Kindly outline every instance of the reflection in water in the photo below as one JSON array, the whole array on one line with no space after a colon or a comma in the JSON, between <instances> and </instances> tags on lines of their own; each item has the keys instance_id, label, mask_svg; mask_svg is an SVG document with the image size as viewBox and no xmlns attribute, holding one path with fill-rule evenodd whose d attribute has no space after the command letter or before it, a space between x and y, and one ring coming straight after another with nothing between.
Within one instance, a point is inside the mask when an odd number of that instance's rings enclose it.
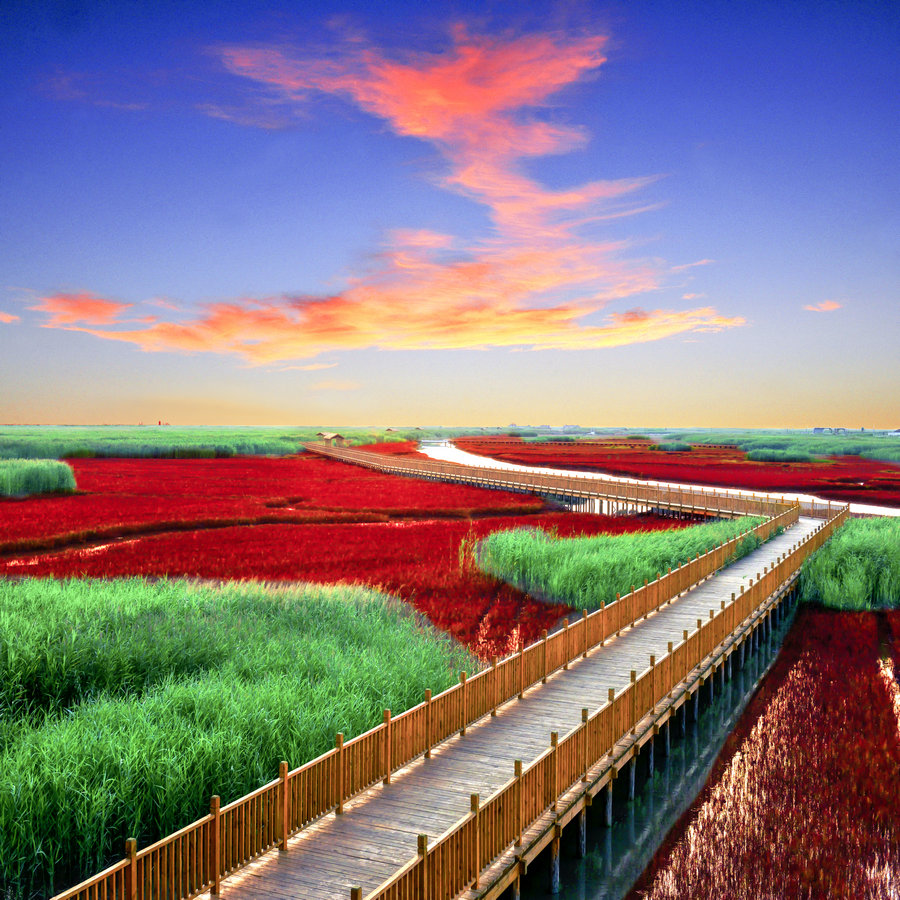
<instances>
[{"instance_id":1,"label":"reflection in water","mask_svg":"<svg viewBox=\"0 0 900 900\"><path fill-rule=\"evenodd\" d=\"M589 809L587 855L584 859L576 859L577 825L572 823L563 834L560 898L564 900L620 900L627 895L670 829L693 802L704 786L715 759L772 662L793 619L792 613L783 625L774 629L772 643L762 642L758 653L748 656L743 670L738 670L736 658L732 678L721 691L717 675L714 703L702 709L698 723L688 723L686 736L681 740L673 719L671 752L668 759L656 753L656 772L637 792L634 802L616 810L617 817L612 828L602 826L602 791L594 808ZM533 864L522 884L522 898L547 898L547 867L542 858Z\"/></svg>"}]
</instances>

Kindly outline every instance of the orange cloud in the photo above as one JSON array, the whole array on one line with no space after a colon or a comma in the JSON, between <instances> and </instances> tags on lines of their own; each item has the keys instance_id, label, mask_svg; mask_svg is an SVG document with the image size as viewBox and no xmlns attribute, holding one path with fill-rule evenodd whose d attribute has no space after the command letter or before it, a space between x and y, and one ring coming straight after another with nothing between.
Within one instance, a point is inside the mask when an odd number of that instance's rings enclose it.
<instances>
[{"instance_id":1,"label":"orange cloud","mask_svg":"<svg viewBox=\"0 0 900 900\"><path fill-rule=\"evenodd\" d=\"M377 287L363 283L331 297L280 297L209 305L200 317L181 323L158 322L141 328L112 329L70 324L65 327L106 339L134 344L146 351L216 352L237 354L253 364L268 364L286 360L313 357L323 352L376 348L397 350L483 348L584 349L650 341L685 333L717 331L746 324L743 318L721 316L711 307L685 311L639 310L611 314L603 325L590 322L603 303L602 290L593 303L579 302L524 306L510 298L517 286L509 284L509 265L494 269L481 263L447 267L435 266L431 283L432 293L420 295L422 281L398 279ZM617 296L628 288L624 281L612 286ZM630 286L635 293L646 287L639 279ZM315 370L319 364L298 367Z\"/></svg>"},{"instance_id":2,"label":"orange cloud","mask_svg":"<svg viewBox=\"0 0 900 900\"><path fill-rule=\"evenodd\" d=\"M58 294L42 298L39 304L28 309L50 313L50 318L45 322L43 327L63 327L80 323L106 325L116 323L123 312L133 305L104 299L87 292L75 294Z\"/></svg>"},{"instance_id":3,"label":"orange cloud","mask_svg":"<svg viewBox=\"0 0 900 900\"><path fill-rule=\"evenodd\" d=\"M842 304L832 300L826 300L816 304L803 306L805 310L816 312L824 312L833 311L842 308Z\"/></svg>"},{"instance_id":4,"label":"orange cloud","mask_svg":"<svg viewBox=\"0 0 900 900\"><path fill-rule=\"evenodd\" d=\"M664 276L660 263L622 260L625 242L605 242L583 235L586 224L639 211L627 198L653 179L637 177L550 189L531 178L523 168L526 158L567 151L587 141L581 129L541 120L538 113L554 94L590 74L604 63L604 35L473 36L460 26L452 32L452 46L444 52L411 54L392 60L357 37L327 57L308 57L282 47L222 47L216 51L228 70L268 93L262 107L301 110L314 93L338 95L386 122L396 134L429 141L447 164L437 186L468 196L488 209L491 230L474 240L420 229L390 232L372 270L347 279L347 288L329 296L286 295L207 304L194 318L176 321L119 321L126 306L85 294L48 296L38 308L50 313L49 325L87 332L105 339L132 343L147 351L234 353L254 365L307 359L326 352L372 348L403 350L477 348L581 349L655 340L687 332L715 331L745 324L741 317L723 317L710 307L684 311L634 309L598 320L608 304L658 289Z\"/></svg>"},{"instance_id":5,"label":"orange cloud","mask_svg":"<svg viewBox=\"0 0 900 900\"><path fill-rule=\"evenodd\" d=\"M0 323L5 323L7 324L19 321L20 317L16 315L11 314L0 311Z\"/></svg>"}]
</instances>

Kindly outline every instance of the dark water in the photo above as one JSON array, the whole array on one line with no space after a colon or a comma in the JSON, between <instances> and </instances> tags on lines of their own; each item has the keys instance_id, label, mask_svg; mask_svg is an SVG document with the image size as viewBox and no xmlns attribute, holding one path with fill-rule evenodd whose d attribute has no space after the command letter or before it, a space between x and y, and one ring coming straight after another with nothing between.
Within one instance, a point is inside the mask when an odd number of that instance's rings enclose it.
<instances>
[{"instance_id":1,"label":"dark water","mask_svg":"<svg viewBox=\"0 0 900 900\"><path fill-rule=\"evenodd\" d=\"M779 628L774 629L772 643L762 642L759 651L747 657L743 670L738 670L735 657L732 678L722 691L717 674L715 701L701 708L699 722L687 724L686 736L680 739L678 727L673 724L670 756L666 759L660 752L661 739L657 738L656 771L652 778L638 776L637 790L634 802L617 804L614 808L615 821L611 828L603 827L604 791L599 795L594 807L588 810L587 855L583 860L576 857L578 829L577 822L571 823L563 833L561 852L561 890L557 897L568 900L620 900L628 894L671 828L688 808L703 788L715 759L777 654L793 619L792 613ZM522 898L548 898L549 862L542 856L530 866L521 889Z\"/></svg>"}]
</instances>

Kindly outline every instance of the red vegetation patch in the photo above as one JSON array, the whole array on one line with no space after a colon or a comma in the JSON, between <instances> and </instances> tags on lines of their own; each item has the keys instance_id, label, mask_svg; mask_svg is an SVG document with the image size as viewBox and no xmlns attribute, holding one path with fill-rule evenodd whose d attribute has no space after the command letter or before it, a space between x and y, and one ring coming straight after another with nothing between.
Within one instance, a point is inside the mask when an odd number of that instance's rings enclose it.
<instances>
[{"instance_id":1,"label":"red vegetation patch","mask_svg":"<svg viewBox=\"0 0 900 900\"><path fill-rule=\"evenodd\" d=\"M436 624L486 657L534 640L566 610L552 608L460 562L460 547L495 530L526 526L556 528L561 536L673 528L673 521L654 517L613 517L542 511L543 500L531 496L387 475L317 457L203 460L93 459L73 461L79 488L86 493L67 497L39 497L4 503L0 541L5 542L6 558L0 560L0 575L117 577L130 575L365 583L399 594Z\"/></svg>"},{"instance_id":2,"label":"red vegetation patch","mask_svg":"<svg viewBox=\"0 0 900 900\"><path fill-rule=\"evenodd\" d=\"M813 897L818 898L889 897L900 879L900 709L896 708L896 683L886 676L880 658L877 614L802 610L775 665L730 736L701 795L658 852L630 897L679 898Z\"/></svg>"},{"instance_id":3,"label":"red vegetation patch","mask_svg":"<svg viewBox=\"0 0 900 900\"><path fill-rule=\"evenodd\" d=\"M737 448L694 445L690 452L650 450L646 442L588 441L555 444L529 443L512 438L459 438L455 444L463 450L518 464L601 472L653 480L732 487L776 493L806 493L841 502L855 502L900 507L900 465L852 456L832 457L812 462L792 463L748 461L745 453Z\"/></svg>"},{"instance_id":4,"label":"red vegetation patch","mask_svg":"<svg viewBox=\"0 0 900 900\"><path fill-rule=\"evenodd\" d=\"M144 459L87 459L71 461L79 491L78 495L0 500L0 547L27 539L80 534L90 530L110 535L124 526L188 523L236 523L252 519L285 520L334 518L339 514L366 512L377 516L430 513L462 516L539 510L544 501L531 496L393 476L309 455L285 458L246 458L198 460Z\"/></svg>"},{"instance_id":5,"label":"red vegetation patch","mask_svg":"<svg viewBox=\"0 0 900 900\"><path fill-rule=\"evenodd\" d=\"M460 542L482 537L492 531L529 525L556 529L560 535L609 533L670 528L673 521L654 517L604 517L585 514L549 513L524 517L501 516L463 521L449 519L330 525L265 525L158 535L80 549L0 561L0 575L112 577L136 575L153 577L184 576L218 579L305 580L325 583L360 582L399 594L437 625L487 658L539 638L542 629L551 627L567 609L548 606L460 562Z\"/></svg>"},{"instance_id":6,"label":"red vegetation patch","mask_svg":"<svg viewBox=\"0 0 900 900\"><path fill-rule=\"evenodd\" d=\"M369 452L375 452L391 456L412 456L421 459L428 459L426 455L418 451L418 442L414 441L396 441L394 442L378 442L373 444L363 445L351 449Z\"/></svg>"}]
</instances>

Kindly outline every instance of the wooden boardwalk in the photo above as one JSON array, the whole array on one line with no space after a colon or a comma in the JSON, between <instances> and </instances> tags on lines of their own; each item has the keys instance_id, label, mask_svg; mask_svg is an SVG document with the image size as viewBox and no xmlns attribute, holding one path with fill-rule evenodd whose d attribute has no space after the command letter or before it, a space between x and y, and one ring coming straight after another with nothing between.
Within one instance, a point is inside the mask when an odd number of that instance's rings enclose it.
<instances>
[{"instance_id":1,"label":"wooden boardwalk","mask_svg":"<svg viewBox=\"0 0 900 900\"><path fill-rule=\"evenodd\" d=\"M633 681L632 672L645 670L651 655L661 659L670 647L726 602L799 541L811 534L822 522L803 517L797 525L626 630L525 693L523 699L511 701L467 729L465 736L454 736L436 747L429 759L420 757L392 776L390 784L375 786L344 804L344 815L328 814L288 841L287 852L272 851L223 881L221 891L230 900L273 900L277 898L308 898L312 900L350 900L352 887L360 887L364 898L417 855L417 836L424 834L433 840L470 813L472 793L485 799L511 780L518 759L526 766L547 751L553 733L563 736L582 723L583 710L596 710L607 701L611 689L618 694Z\"/></svg>"},{"instance_id":2,"label":"wooden boardwalk","mask_svg":"<svg viewBox=\"0 0 900 900\"><path fill-rule=\"evenodd\" d=\"M573 624L499 661L433 698L428 690L424 701L345 743L338 734L335 748L293 770L283 761L278 778L223 806L213 796L209 813L146 848L127 840L125 858L57 896L55 900L179 900L225 893L234 898L343 898L347 900L493 900L509 885L517 886L527 864L548 845L557 864L561 829L578 815L583 838L587 807L603 789L609 822L616 774L627 767L632 791L636 758L643 752L652 763L657 733L669 740L669 723L700 690L731 670L732 655L768 631L803 562L846 520L849 508L830 504L785 503L779 498L586 479L577 476L500 472L427 460L400 460L354 450L310 445L309 449L349 462L399 474L563 497L599 499L614 511L661 509L694 516L763 516L751 531L767 544L725 569L748 531L616 598Z\"/></svg>"}]
</instances>

